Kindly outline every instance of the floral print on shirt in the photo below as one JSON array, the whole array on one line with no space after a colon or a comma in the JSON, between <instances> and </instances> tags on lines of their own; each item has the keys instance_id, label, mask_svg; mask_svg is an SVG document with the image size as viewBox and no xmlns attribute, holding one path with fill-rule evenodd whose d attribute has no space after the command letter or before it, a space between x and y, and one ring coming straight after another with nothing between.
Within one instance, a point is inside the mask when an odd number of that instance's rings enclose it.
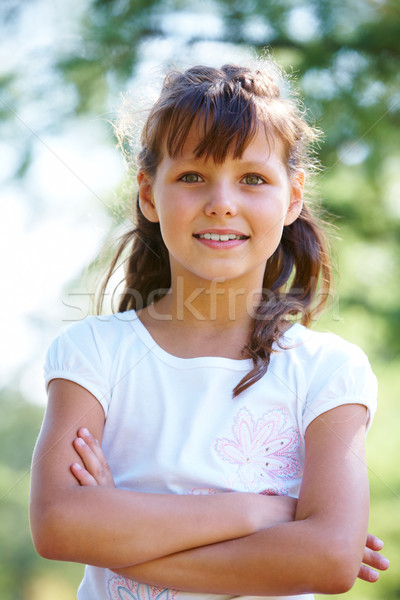
<instances>
[{"instance_id":1,"label":"floral print on shirt","mask_svg":"<svg viewBox=\"0 0 400 600\"><path fill-rule=\"evenodd\" d=\"M110 600L173 600L178 592L176 590L164 589L153 586L151 586L131 580L121 576L116 576L109 579L108 584L108 593Z\"/></svg>"},{"instance_id":2,"label":"floral print on shirt","mask_svg":"<svg viewBox=\"0 0 400 600\"><path fill-rule=\"evenodd\" d=\"M267 411L257 421L247 407L242 407L235 415L232 428L233 438L217 438L215 449L218 455L224 460L236 466L233 478L248 491L257 493L287 495L288 491L285 481L299 477L301 473L300 465L296 454L300 443L300 433L293 427L287 427L288 412L284 409L278 408ZM232 484L232 474L229 478Z\"/></svg>"}]
</instances>

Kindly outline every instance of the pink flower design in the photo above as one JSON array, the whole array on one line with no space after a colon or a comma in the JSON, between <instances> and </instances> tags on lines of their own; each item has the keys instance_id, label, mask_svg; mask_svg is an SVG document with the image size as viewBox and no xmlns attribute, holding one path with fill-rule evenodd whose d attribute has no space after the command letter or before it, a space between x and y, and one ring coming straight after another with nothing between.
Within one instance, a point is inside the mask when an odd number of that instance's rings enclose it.
<instances>
[{"instance_id":1,"label":"pink flower design","mask_svg":"<svg viewBox=\"0 0 400 600\"><path fill-rule=\"evenodd\" d=\"M296 453L300 443L300 436L298 431L292 427L286 428L287 416L286 410L277 408L267 411L256 422L250 411L243 406L235 416L232 430L234 439L220 438L216 440L215 449L221 458L237 466L236 474L247 491L286 495L287 489L283 482L299 476L301 472Z\"/></svg>"},{"instance_id":2,"label":"pink flower design","mask_svg":"<svg viewBox=\"0 0 400 600\"><path fill-rule=\"evenodd\" d=\"M164 589L153 586L149 586L145 584L136 582L121 576L116 576L109 579L108 584L108 593L110 600L172 600L176 597L177 591L168 589Z\"/></svg>"},{"instance_id":3,"label":"pink flower design","mask_svg":"<svg viewBox=\"0 0 400 600\"><path fill-rule=\"evenodd\" d=\"M189 495L213 495L217 493L217 490L212 488L193 488L189 493Z\"/></svg>"}]
</instances>

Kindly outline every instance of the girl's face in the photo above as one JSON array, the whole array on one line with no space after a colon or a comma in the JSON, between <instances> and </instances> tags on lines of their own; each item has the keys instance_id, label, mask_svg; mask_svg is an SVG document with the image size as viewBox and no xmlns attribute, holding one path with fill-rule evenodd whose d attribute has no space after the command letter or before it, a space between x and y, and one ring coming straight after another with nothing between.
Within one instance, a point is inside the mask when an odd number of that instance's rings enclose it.
<instances>
[{"instance_id":1,"label":"girl's face","mask_svg":"<svg viewBox=\"0 0 400 600\"><path fill-rule=\"evenodd\" d=\"M237 286L261 287L267 261L279 244L284 226L292 223L299 215L302 205L303 173L294 180L290 180L283 159L283 144L278 138L270 151L262 125L241 157L234 159L230 153L222 164L217 164L211 159L195 158L193 152L200 141L197 126L191 129L181 154L173 159L165 152L154 178L150 179L143 170L139 170L138 177L141 209L146 218L153 222L159 222L163 239L170 254L172 282L179 275L192 279L195 284L201 285L200 280L231 280L235 280Z\"/></svg>"}]
</instances>

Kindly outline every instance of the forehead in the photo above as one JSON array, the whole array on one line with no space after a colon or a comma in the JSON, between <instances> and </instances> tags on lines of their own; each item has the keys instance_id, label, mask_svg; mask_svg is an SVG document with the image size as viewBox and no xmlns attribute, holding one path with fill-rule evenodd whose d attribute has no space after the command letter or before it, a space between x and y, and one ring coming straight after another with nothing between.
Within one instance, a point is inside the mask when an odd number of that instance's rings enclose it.
<instances>
[{"instance_id":1,"label":"forehead","mask_svg":"<svg viewBox=\"0 0 400 600\"><path fill-rule=\"evenodd\" d=\"M251 136L248 137L240 154L236 153L236 140L232 139L226 151L226 156L221 160L216 160L213 155L199 154L198 150L207 132L207 128L202 120L197 119L192 125L182 146L173 156L167 151L167 143L164 144L163 155L167 154L170 158L180 160L187 160L200 159L205 161L210 160L218 164L224 162L228 159L241 160L263 163L269 162L273 158L284 163L285 155L285 149L284 144L280 136L276 133L270 133L264 123L260 122L257 123Z\"/></svg>"},{"instance_id":2,"label":"forehead","mask_svg":"<svg viewBox=\"0 0 400 600\"><path fill-rule=\"evenodd\" d=\"M197 86L195 96L192 92L185 95L162 113L159 123L157 138L162 140L169 156L174 157L181 153L189 135L193 139L197 137L198 143L193 152L199 157L212 158L217 163L223 163L228 153L232 153L235 158L240 157L260 126L264 128L268 144L272 145L273 137L281 137L279 115L281 110L277 102L266 102L252 94L233 93L222 93L222 89L214 90L212 94L206 93Z\"/></svg>"}]
</instances>

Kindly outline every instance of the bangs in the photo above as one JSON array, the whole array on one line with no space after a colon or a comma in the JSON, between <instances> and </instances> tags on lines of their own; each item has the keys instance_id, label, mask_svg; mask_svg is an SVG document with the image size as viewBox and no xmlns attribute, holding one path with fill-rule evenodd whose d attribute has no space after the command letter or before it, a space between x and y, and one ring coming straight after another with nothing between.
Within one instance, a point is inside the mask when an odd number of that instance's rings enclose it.
<instances>
[{"instance_id":1,"label":"bangs","mask_svg":"<svg viewBox=\"0 0 400 600\"><path fill-rule=\"evenodd\" d=\"M177 101L166 123L166 148L169 155L174 159L181 153L190 130L197 123L200 141L194 151L195 158L213 159L215 163L221 164L230 152L234 158L240 158L248 145L256 133L259 122L256 105L253 98L245 97L242 90L232 90L228 82L223 82L217 90L210 90L209 84L205 86L198 86L194 94L192 89Z\"/></svg>"},{"instance_id":2,"label":"bangs","mask_svg":"<svg viewBox=\"0 0 400 600\"><path fill-rule=\"evenodd\" d=\"M182 152L190 131L194 126L199 140L194 152L195 158L211 159L218 164L222 164L229 154L235 159L241 158L248 145L253 139L259 127L263 127L266 138L266 146L271 150L278 137L283 144L283 159L290 174L301 168L310 170L312 166L309 157L309 146L316 138L317 132L308 126L297 105L290 99L281 98L278 74L268 69L251 70L233 65L225 65L220 69L198 66L184 72L172 71L166 75L160 97L151 110L142 131L141 141L142 148L138 156L138 164L154 177L165 150L171 158L177 158Z\"/></svg>"}]
</instances>

